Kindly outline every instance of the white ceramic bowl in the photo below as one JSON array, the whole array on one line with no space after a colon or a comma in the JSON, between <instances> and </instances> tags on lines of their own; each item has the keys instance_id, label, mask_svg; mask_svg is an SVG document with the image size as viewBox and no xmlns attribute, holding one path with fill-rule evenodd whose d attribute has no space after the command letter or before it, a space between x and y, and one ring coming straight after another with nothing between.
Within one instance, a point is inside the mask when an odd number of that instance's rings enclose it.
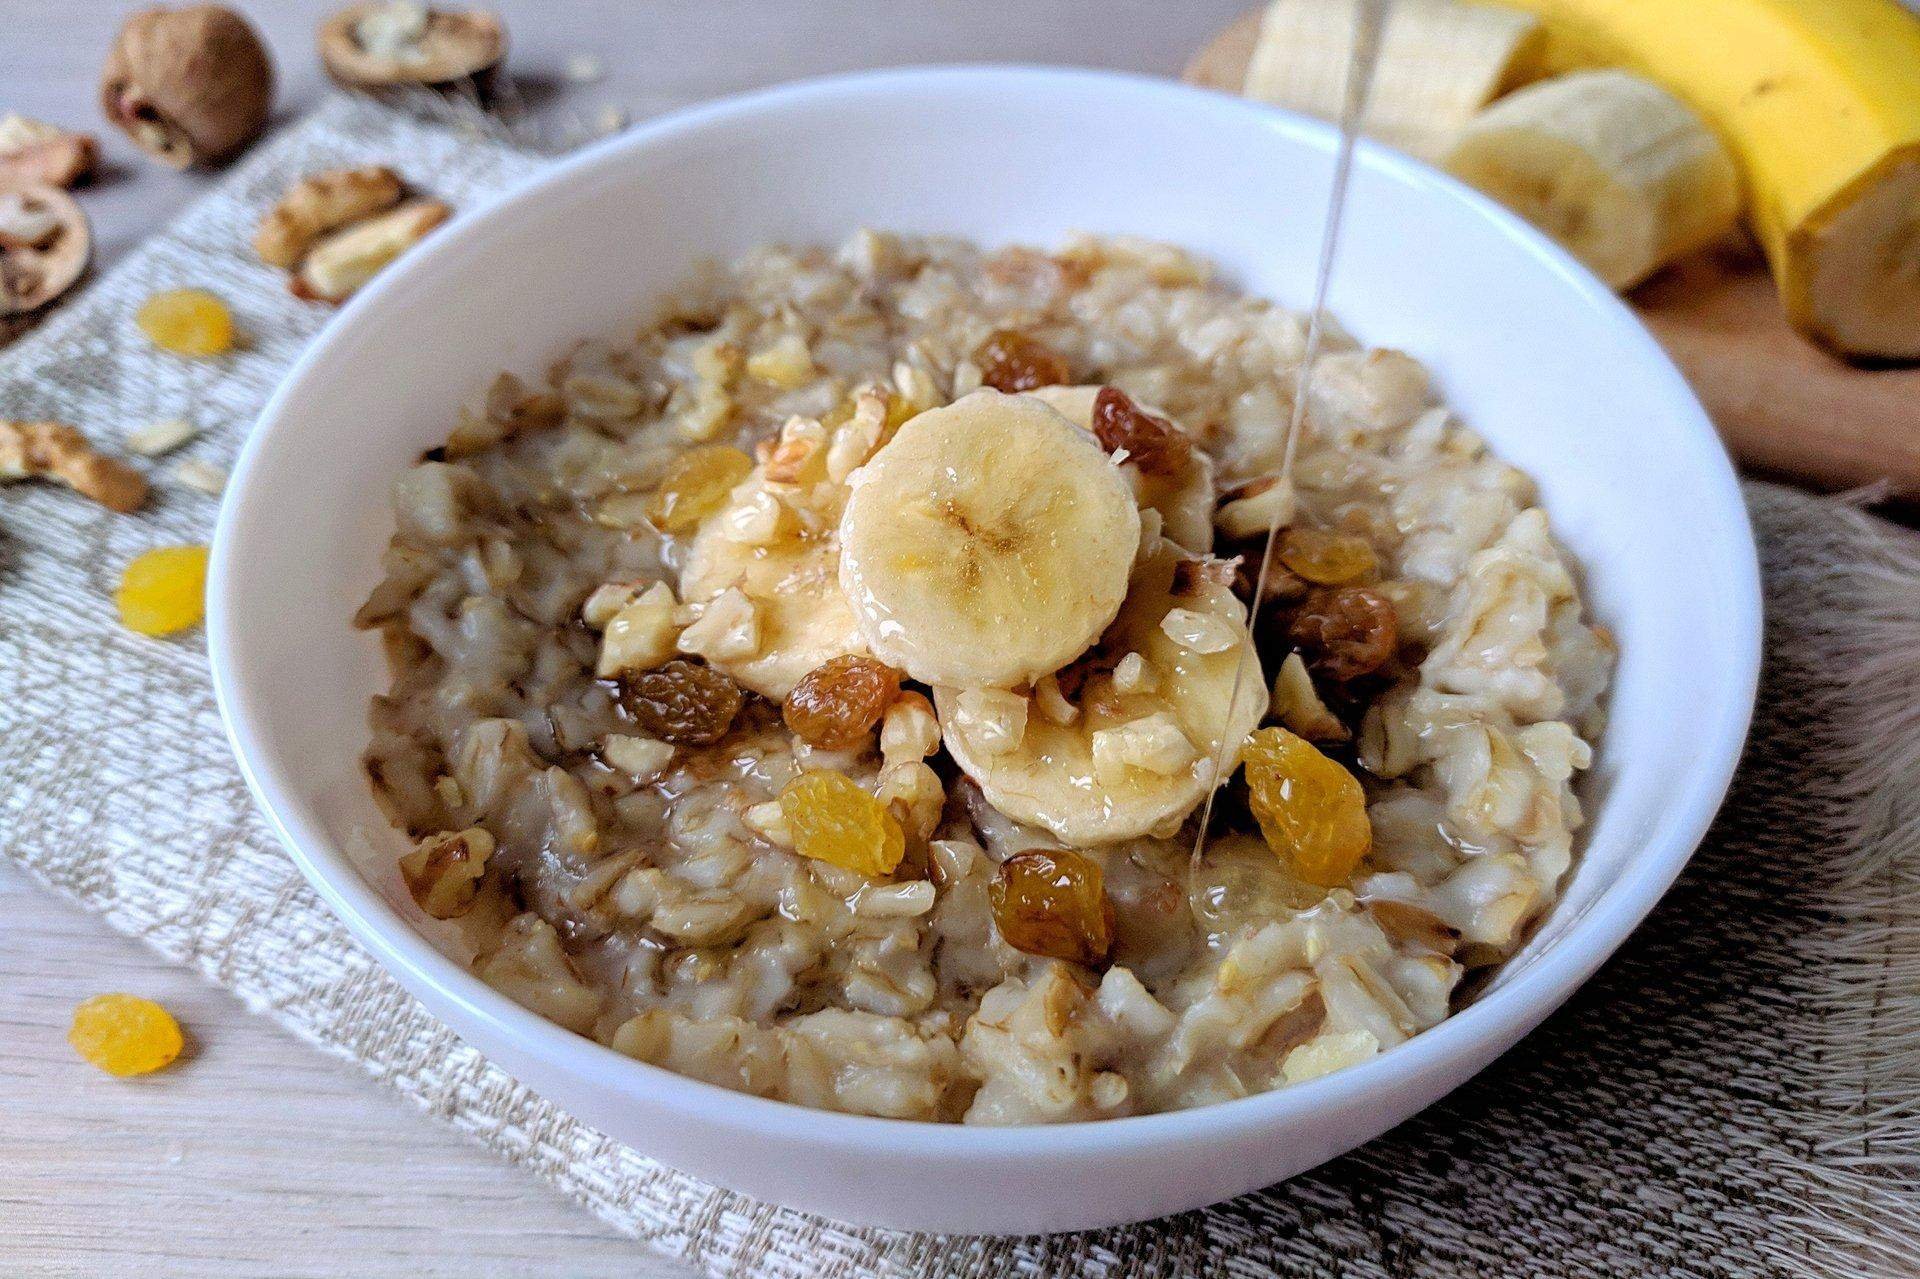
<instances>
[{"instance_id":1,"label":"white ceramic bowl","mask_svg":"<svg viewBox=\"0 0 1920 1279\"><path fill-rule=\"evenodd\" d=\"M467 212L357 297L305 354L265 411L233 475L213 555L208 630L219 700L247 779L305 875L364 944L441 1019L517 1077L600 1129L667 1163L749 1194L860 1223L948 1231L1012 1233L1099 1226L1202 1206L1298 1173L1377 1135L1462 1083L1562 1002L1640 921L1686 861L1719 804L1742 745L1758 672L1759 597L1755 550L1730 465L1693 396L1634 316L1580 267L1516 219L1437 173L1384 150L1362 147L1333 298L1336 315L1368 344L1403 347L1431 365L1450 404L1539 483L1556 530L1584 567L1590 602L1622 645L1578 868L1541 932L1486 995L1443 1024L1371 1062L1304 1085L1198 1110L1047 1128L977 1129L837 1115L739 1095L646 1066L558 1028L495 994L409 927L345 853L358 832L398 855L359 770L369 697L386 683L378 644L347 621L379 576L378 557L391 532L387 486L501 367L535 373L579 336L615 333L700 260L771 240L836 242L861 224L1049 245L1075 229L1155 236L1206 252L1249 290L1306 306L1335 146L1325 125L1162 81L1058 69L958 68L877 73L799 84L692 109L591 148L485 210Z\"/></svg>"}]
</instances>

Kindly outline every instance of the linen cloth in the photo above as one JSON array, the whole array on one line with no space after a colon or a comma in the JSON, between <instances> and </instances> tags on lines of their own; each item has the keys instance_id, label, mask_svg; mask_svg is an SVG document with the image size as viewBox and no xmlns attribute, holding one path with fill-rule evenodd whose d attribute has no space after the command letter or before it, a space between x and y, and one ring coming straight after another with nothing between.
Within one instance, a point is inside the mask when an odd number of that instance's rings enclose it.
<instances>
[{"instance_id":1,"label":"linen cloth","mask_svg":"<svg viewBox=\"0 0 1920 1279\"><path fill-rule=\"evenodd\" d=\"M125 430L182 416L205 431L186 451L153 467L159 484L144 513L117 517L50 485L0 490L0 852L101 916L569 1194L617 1228L715 1275L757 1279L1254 1276L1381 1277L1916 1275L1920 1260L1920 698L1920 551L1911 535L1841 504L1755 483L1746 489L1766 563L1768 672L1746 761L1714 832L1656 913L1574 1000L1476 1081L1387 1137L1291 1182L1216 1208L1134 1227L1045 1239L950 1239L857 1230L745 1199L672 1171L588 1128L512 1081L425 1012L360 949L293 869L244 790L217 717L200 635L156 642L121 629L109 604L119 567L148 546L208 539L217 503L163 478L179 456L228 463L272 386L329 312L294 299L248 247L253 221L292 179L323 166L386 161L460 208L533 170L537 157L362 102L337 99L259 148L218 189L0 359L0 417L70 420L111 452ZM220 361L186 361L155 353L131 324L145 295L182 284L209 287L234 304L247 345Z\"/></svg>"}]
</instances>

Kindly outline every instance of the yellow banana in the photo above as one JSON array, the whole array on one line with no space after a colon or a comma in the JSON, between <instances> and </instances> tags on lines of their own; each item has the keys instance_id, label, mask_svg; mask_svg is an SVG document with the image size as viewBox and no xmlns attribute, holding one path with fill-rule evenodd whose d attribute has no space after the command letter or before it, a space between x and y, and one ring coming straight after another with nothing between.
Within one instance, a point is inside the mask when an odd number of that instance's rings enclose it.
<instances>
[{"instance_id":1,"label":"yellow banana","mask_svg":"<svg viewBox=\"0 0 1920 1279\"><path fill-rule=\"evenodd\" d=\"M1799 330L1846 356L1920 359L1920 19L1891 0L1501 0L1541 18L1547 28L1535 70L1546 73L1580 67L1621 66L1655 80L1691 105L1728 144L1742 172L1752 227L1768 258L1788 316Z\"/></svg>"}]
</instances>

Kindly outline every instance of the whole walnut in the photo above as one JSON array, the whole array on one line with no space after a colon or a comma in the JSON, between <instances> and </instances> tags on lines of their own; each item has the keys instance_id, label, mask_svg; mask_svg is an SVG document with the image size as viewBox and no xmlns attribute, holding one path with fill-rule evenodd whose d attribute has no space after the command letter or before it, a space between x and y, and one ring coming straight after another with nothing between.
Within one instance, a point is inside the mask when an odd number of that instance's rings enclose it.
<instances>
[{"instance_id":1,"label":"whole walnut","mask_svg":"<svg viewBox=\"0 0 1920 1279\"><path fill-rule=\"evenodd\" d=\"M100 86L104 113L140 147L174 168L215 163L235 153L260 134L268 119L274 94L271 57L254 29L237 13L217 5L199 4L172 10L158 7L136 12L125 21L108 58Z\"/></svg>"}]
</instances>

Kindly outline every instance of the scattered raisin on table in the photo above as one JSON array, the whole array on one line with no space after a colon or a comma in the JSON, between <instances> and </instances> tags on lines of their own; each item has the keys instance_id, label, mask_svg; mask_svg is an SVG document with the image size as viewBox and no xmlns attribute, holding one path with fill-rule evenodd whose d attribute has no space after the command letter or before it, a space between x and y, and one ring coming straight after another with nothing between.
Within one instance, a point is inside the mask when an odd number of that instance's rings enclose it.
<instances>
[{"instance_id":1,"label":"scattered raisin on table","mask_svg":"<svg viewBox=\"0 0 1920 1279\"><path fill-rule=\"evenodd\" d=\"M186 288L159 292L149 297L136 312L136 323L154 345L171 353L198 358L224 354L234 346L235 329L232 311L222 299L205 290Z\"/></svg>"},{"instance_id":2,"label":"scattered raisin on table","mask_svg":"<svg viewBox=\"0 0 1920 1279\"><path fill-rule=\"evenodd\" d=\"M1363 788L1353 774L1302 738L1280 727L1268 727L1251 734L1242 752L1251 808L1267 843L1301 881L1326 888L1344 885L1370 850L1372 837Z\"/></svg>"},{"instance_id":3,"label":"scattered raisin on table","mask_svg":"<svg viewBox=\"0 0 1920 1279\"><path fill-rule=\"evenodd\" d=\"M122 624L132 631L149 636L167 636L200 623L204 615L209 549L200 545L157 547L138 556L125 566L114 599Z\"/></svg>"},{"instance_id":4,"label":"scattered raisin on table","mask_svg":"<svg viewBox=\"0 0 1920 1279\"><path fill-rule=\"evenodd\" d=\"M1117 388L1106 385L1097 392L1092 415L1092 429L1101 446L1110 453L1125 449L1128 458L1145 474L1174 475L1187 465L1192 451L1192 441L1168 420L1145 412L1128 396Z\"/></svg>"},{"instance_id":5,"label":"scattered raisin on table","mask_svg":"<svg viewBox=\"0 0 1920 1279\"><path fill-rule=\"evenodd\" d=\"M903 829L879 799L841 773L821 770L804 773L782 790L778 802L799 854L873 878L891 874L905 855L905 838Z\"/></svg>"},{"instance_id":6,"label":"scattered raisin on table","mask_svg":"<svg viewBox=\"0 0 1920 1279\"><path fill-rule=\"evenodd\" d=\"M1314 589L1294 611L1288 621L1287 638L1300 649L1313 672L1338 683L1353 680L1377 671L1393 656L1397 646L1397 615L1392 602L1381 593L1368 587L1344 587Z\"/></svg>"},{"instance_id":7,"label":"scattered raisin on table","mask_svg":"<svg viewBox=\"0 0 1920 1279\"><path fill-rule=\"evenodd\" d=\"M997 930L1009 945L1025 953L1091 966L1104 962L1112 951L1114 924L1112 905L1105 894L1103 870L1097 861L1071 850L1033 850L1014 853L1002 863L989 887L989 901Z\"/></svg>"},{"instance_id":8,"label":"scattered raisin on table","mask_svg":"<svg viewBox=\"0 0 1920 1279\"><path fill-rule=\"evenodd\" d=\"M783 703L783 718L788 728L811 746L840 751L857 745L875 729L890 704L899 696L902 673L870 656L849 654L834 658L808 672L790 692Z\"/></svg>"},{"instance_id":9,"label":"scattered raisin on table","mask_svg":"<svg viewBox=\"0 0 1920 1279\"><path fill-rule=\"evenodd\" d=\"M1052 385L1063 385L1070 381L1070 370L1065 358L1040 341L1016 330L998 330L991 334L974 353L973 359L980 366L983 384L1005 393L1012 394Z\"/></svg>"},{"instance_id":10,"label":"scattered raisin on table","mask_svg":"<svg viewBox=\"0 0 1920 1279\"><path fill-rule=\"evenodd\" d=\"M93 996L76 1007L68 1040L83 1059L107 1073L124 1077L142 1075L161 1069L177 1059L185 1043L179 1023L164 1007L150 1000L119 992Z\"/></svg>"},{"instance_id":11,"label":"scattered raisin on table","mask_svg":"<svg viewBox=\"0 0 1920 1279\"><path fill-rule=\"evenodd\" d=\"M742 708L744 699L740 687L726 675L712 668L677 658L656 668L623 676L618 680L618 700L649 735L681 745L708 745L723 737Z\"/></svg>"}]
</instances>

